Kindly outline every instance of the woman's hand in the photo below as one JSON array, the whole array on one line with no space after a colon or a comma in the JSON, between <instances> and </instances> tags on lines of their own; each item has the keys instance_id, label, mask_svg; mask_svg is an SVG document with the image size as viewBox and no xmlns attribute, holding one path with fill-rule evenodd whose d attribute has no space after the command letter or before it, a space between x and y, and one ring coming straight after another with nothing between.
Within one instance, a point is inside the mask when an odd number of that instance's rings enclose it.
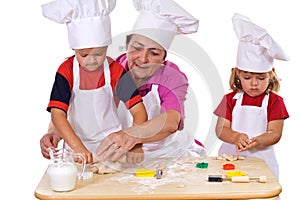
<instances>
[{"instance_id":1,"label":"woman's hand","mask_svg":"<svg viewBox=\"0 0 300 200\"><path fill-rule=\"evenodd\" d=\"M124 132L123 131L120 131L112 133L102 140L96 151L97 159L100 160L107 160L116 161L123 155L133 148L137 143L137 139L134 137L130 136Z\"/></svg>"},{"instance_id":2,"label":"woman's hand","mask_svg":"<svg viewBox=\"0 0 300 200\"><path fill-rule=\"evenodd\" d=\"M50 159L50 157L49 153L48 148L54 149L58 147L58 144L61 139L62 139L58 134L54 133L46 133L40 140L40 144L41 152L44 158Z\"/></svg>"}]
</instances>

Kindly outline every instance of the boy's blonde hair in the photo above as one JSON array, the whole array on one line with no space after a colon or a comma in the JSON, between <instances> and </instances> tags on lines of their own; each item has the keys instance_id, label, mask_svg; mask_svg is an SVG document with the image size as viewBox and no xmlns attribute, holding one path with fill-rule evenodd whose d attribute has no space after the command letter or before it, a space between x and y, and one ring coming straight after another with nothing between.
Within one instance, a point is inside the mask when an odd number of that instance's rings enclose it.
<instances>
[{"instance_id":1,"label":"boy's blonde hair","mask_svg":"<svg viewBox=\"0 0 300 200\"><path fill-rule=\"evenodd\" d=\"M236 68L232 68L231 71L231 73L229 81L229 85L231 89L235 92L242 92L243 90L242 85L241 87L241 82L238 77L237 75L237 71L240 70ZM264 92L268 93L272 91L273 92L278 92L280 89L280 82L279 84L280 79L277 76L275 72L274 67L273 70L272 70L268 72L270 77L269 84L266 91ZM255 74L259 74L257 73L252 73Z\"/></svg>"}]
</instances>

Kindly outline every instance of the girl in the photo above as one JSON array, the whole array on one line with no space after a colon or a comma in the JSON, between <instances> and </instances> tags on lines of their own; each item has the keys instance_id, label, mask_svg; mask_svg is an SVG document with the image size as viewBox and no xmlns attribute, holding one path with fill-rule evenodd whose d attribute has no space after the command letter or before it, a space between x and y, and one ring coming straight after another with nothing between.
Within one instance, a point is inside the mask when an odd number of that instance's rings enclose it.
<instances>
[{"instance_id":1,"label":"girl","mask_svg":"<svg viewBox=\"0 0 300 200\"><path fill-rule=\"evenodd\" d=\"M230 79L230 88L234 91L226 94L219 105L214 112L218 117L216 128L217 137L224 142L219 149L219 155L226 154L258 157L264 159L278 179L279 171L274 150L274 145L280 140L282 133L284 121L289 116L284 103L283 98L276 94L280 87L279 80L272 65L274 59L288 60L279 45L274 41L264 29L254 24L246 17L236 14L233 18L234 29L240 41L237 56L237 64L235 69L233 69Z\"/></svg>"}]
</instances>

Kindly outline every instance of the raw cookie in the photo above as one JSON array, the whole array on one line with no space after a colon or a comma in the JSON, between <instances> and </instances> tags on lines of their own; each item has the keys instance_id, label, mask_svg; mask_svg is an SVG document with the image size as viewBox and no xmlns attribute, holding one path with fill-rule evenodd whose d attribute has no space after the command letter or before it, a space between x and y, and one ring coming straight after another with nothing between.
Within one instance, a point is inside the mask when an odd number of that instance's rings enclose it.
<instances>
[{"instance_id":1,"label":"raw cookie","mask_svg":"<svg viewBox=\"0 0 300 200\"><path fill-rule=\"evenodd\" d=\"M233 161L240 160L244 160L244 157L240 156L232 155L222 154L222 156L219 156L214 159L221 160Z\"/></svg>"}]
</instances>

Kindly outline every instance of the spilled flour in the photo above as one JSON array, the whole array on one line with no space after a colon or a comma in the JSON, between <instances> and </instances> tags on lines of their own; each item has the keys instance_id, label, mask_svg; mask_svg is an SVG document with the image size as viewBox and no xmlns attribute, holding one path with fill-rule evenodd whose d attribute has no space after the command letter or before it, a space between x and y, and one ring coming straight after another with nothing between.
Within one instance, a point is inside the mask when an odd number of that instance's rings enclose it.
<instances>
[{"instance_id":1,"label":"spilled flour","mask_svg":"<svg viewBox=\"0 0 300 200\"><path fill-rule=\"evenodd\" d=\"M132 168L128 167L123 169L123 172L116 174L107 181L116 181L123 184L129 184L133 186L131 190L136 193L151 193L153 190L158 188L158 187L170 184L177 185L178 188L183 188L187 184L191 182L198 182L200 175L201 179L205 179L204 173L202 178L201 173L197 172L200 169L196 168L196 162L200 162L199 159L193 158L188 158L190 159L185 159L169 161L159 160L144 162L140 166ZM139 168L145 168L153 170L159 169L163 169L163 174L161 179L157 179L152 177L142 178L135 176L135 170ZM197 176L194 174L197 173Z\"/></svg>"}]
</instances>

